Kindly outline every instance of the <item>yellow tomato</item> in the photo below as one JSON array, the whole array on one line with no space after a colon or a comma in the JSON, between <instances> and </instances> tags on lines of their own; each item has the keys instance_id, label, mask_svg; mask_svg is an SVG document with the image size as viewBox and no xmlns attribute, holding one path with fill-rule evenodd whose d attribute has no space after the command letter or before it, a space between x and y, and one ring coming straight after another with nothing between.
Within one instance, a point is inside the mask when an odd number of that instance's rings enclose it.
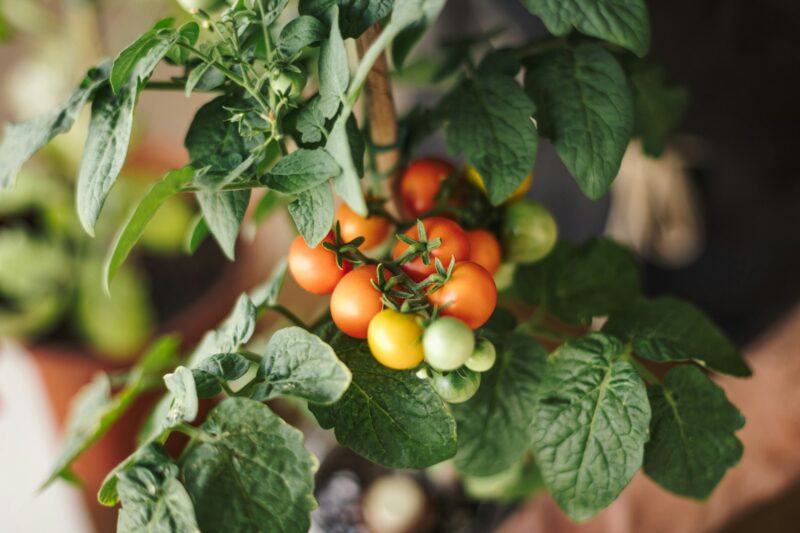
<instances>
[{"instance_id":1,"label":"yellow tomato","mask_svg":"<svg viewBox=\"0 0 800 533\"><path fill-rule=\"evenodd\" d=\"M523 181L513 193L508 198L505 202L506 203L512 202L523 198L532 185L533 175L531 172ZM465 175L468 180L486 194L486 189L484 181L482 177L474 167L467 165L465 169Z\"/></svg>"},{"instance_id":2,"label":"yellow tomato","mask_svg":"<svg viewBox=\"0 0 800 533\"><path fill-rule=\"evenodd\" d=\"M387 309L374 316L369 324L367 335L368 344L372 354L378 362L389 368L400 370L409 369L418 365L423 361L424 353L421 340L423 329L418 322L416 315L401 313L395 310Z\"/></svg>"}]
</instances>

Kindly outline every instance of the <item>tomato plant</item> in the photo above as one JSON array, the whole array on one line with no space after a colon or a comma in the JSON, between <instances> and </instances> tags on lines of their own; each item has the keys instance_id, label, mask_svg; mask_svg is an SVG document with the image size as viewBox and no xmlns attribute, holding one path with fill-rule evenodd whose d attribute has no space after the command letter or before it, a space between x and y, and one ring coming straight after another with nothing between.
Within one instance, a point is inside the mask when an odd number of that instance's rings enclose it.
<instances>
[{"instance_id":1,"label":"tomato plant","mask_svg":"<svg viewBox=\"0 0 800 533\"><path fill-rule=\"evenodd\" d=\"M559 238L556 220L544 205L522 197L538 194L531 178L540 137L548 139L583 193L595 201L608 192L634 131L655 156L666 140L665 124L676 124L669 87L646 55L650 37L644 0L576 3L521 0L553 35L496 49L481 35L427 58L438 65L426 88L441 93L434 106L420 104L396 122L388 73L401 68L417 39L437 18L445 0L375 1L299 1L297 16L285 0L183 1L195 18L176 28L170 18L156 23L110 61L99 61L62 105L44 117L8 126L0 148L0 188L11 187L23 163L55 136L69 130L89 101L92 113L76 188L79 223L91 234L124 161L141 92L153 89L205 94L185 137L190 164L167 172L145 193L109 250L102 280L108 286L160 207L173 195L194 195L200 217L190 236L193 244L210 235L232 261L253 190L264 189L252 223L283 201L299 235L265 284L241 295L228 318L185 355L171 336L157 339L135 368L125 374L99 377L78 397L67 445L47 482L71 476L71 465L146 389L159 385L164 395L139 437L140 448L110 473L97 498L106 505L121 505L119 531L253 531L307 531L314 502L315 459L303 446L302 437L263 402L286 397L304 400L320 425L334 430L337 441L372 461L394 468L425 468L450 459L466 479L535 470L544 487L572 520L586 520L612 503L639 468L668 491L704 500L742 453L736 433L745 421L707 373L747 376L751 372L733 344L697 307L671 298L647 298L642 294L636 260L629 251L602 236L579 244ZM280 300L287 271L310 293L331 294L330 312L307 323ZM418 158L419 144L432 134L443 136L450 156L467 165L466 180L443 156ZM278 313L291 324L272 333L265 344L252 342L262 313ZM172 433L184 433L190 442L179 456L162 446ZM217 403L202 421L198 401L211 397ZM233 455L249 458L246 472L229 461ZM153 80L156 67L163 63L172 76ZM392 226L398 231L390 251L377 245L390 238ZM507 281L499 297L492 274ZM353 112L364 101L367 114Z\"/></svg>"}]
</instances>

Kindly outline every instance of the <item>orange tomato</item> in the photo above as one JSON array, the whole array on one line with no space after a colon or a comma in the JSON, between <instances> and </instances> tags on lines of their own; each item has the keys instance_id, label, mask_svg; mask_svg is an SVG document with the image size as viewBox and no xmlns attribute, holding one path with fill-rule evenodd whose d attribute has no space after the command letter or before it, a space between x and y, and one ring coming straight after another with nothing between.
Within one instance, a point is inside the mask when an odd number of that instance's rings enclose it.
<instances>
[{"instance_id":1,"label":"orange tomato","mask_svg":"<svg viewBox=\"0 0 800 533\"><path fill-rule=\"evenodd\" d=\"M377 269L376 265L366 265L352 271L343 277L334 290L331 298L330 307L332 318L337 327L349 336L361 339L367 338L369 324L373 317L382 310L381 292L372 285L373 280L378 281Z\"/></svg>"},{"instance_id":2,"label":"orange tomato","mask_svg":"<svg viewBox=\"0 0 800 533\"><path fill-rule=\"evenodd\" d=\"M416 258L401 267L407 275L416 281L420 281L436 271L434 259L438 258L446 268L454 257L456 262L468 260L470 252L469 240L464 230L454 221L441 217L431 217L423 221L428 241L441 238L441 245L430 252L431 260L428 266L424 264L421 257ZM398 239L393 249L393 258L397 260L410 246ZM419 234L416 224L404 234L414 239L419 239Z\"/></svg>"},{"instance_id":3,"label":"orange tomato","mask_svg":"<svg viewBox=\"0 0 800 533\"><path fill-rule=\"evenodd\" d=\"M353 211L344 203L337 209L336 218L340 225L340 236L343 241L348 242L353 240L358 237L363 237L365 239L360 248L368 250L382 243L388 236L391 230L391 222L385 218L374 215L364 218Z\"/></svg>"},{"instance_id":4,"label":"orange tomato","mask_svg":"<svg viewBox=\"0 0 800 533\"><path fill-rule=\"evenodd\" d=\"M447 161L433 157L414 160L405 170L400 179L400 195L403 208L408 216L415 218L435 207L436 197L444 180L454 172L454 166Z\"/></svg>"},{"instance_id":5,"label":"orange tomato","mask_svg":"<svg viewBox=\"0 0 800 533\"><path fill-rule=\"evenodd\" d=\"M352 264L345 261L341 269L337 266L335 253L323 247L322 243L313 248L306 244L302 236L298 236L293 241L288 254L288 267L293 276L300 286L307 291L316 294L330 294L339 282L352 268ZM323 242L334 242L333 234L329 233Z\"/></svg>"},{"instance_id":6,"label":"orange tomato","mask_svg":"<svg viewBox=\"0 0 800 533\"><path fill-rule=\"evenodd\" d=\"M481 266L469 261L456 264L451 277L442 287L428 294L429 301L434 305L442 309L441 316L451 316L459 319L468 325L473 330L482 326L488 320L495 308L497 300L497 290L492 276Z\"/></svg>"},{"instance_id":7,"label":"orange tomato","mask_svg":"<svg viewBox=\"0 0 800 533\"><path fill-rule=\"evenodd\" d=\"M501 262L501 247L496 237L490 232L486 230L480 229L478 230L468 231L467 234L470 244L470 252L469 261L476 263L483 267L492 275L496 273L500 266Z\"/></svg>"}]
</instances>

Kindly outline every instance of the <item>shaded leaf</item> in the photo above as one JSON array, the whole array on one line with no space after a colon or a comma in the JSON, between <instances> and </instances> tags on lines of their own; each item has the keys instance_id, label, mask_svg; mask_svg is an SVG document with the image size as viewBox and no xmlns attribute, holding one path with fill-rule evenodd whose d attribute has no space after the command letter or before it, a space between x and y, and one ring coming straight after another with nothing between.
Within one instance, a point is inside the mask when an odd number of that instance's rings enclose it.
<instances>
[{"instance_id":1,"label":"shaded leaf","mask_svg":"<svg viewBox=\"0 0 800 533\"><path fill-rule=\"evenodd\" d=\"M688 102L688 93L685 88L678 86L668 86L664 78L664 71L660 66L652 65L641 62L635 62L630 69L630 82L632 88L635 120L634 125L634 135L640 138L644 152L650 156L657 157L661 155L666 145L669 136L679 123L686 109Z\"/></svg>"},{"instance_id":2,"label":"shaded leaf","mask_svg":"<svg viewBox=\"0 0 800 533\"><path fill-rule=\"evenodd\" d=\"M266 348L258 373L258 378L265 381L256 387L250 397L257 400L262 401L281 396L291 396L305 399L312 403L329 404L338 401L351 383L351 374L347 367L337 358L333 348L312 333L298 327L289 327L277 331L271 338Z\"/></svg>"},{"instance_id":3,"label":"shaded leaf","mask_svg":"<svg viewBox=\"0 0 800 533\"><path fill-rule=\"evenodd\" d=\"M664 297L651 300L641 300L611 315L603 330L631 342L635 353L641 357L659 362L681 361L692 360L717 372L743 377L751 375L751 371L743 359L738 349L727 337L705 314L690 303L668 297Z\"/></svg>"},{"instance_id":4,"label":"shaded leaf","mask_svg":"<svg viewBox=\"0 0 800 533\"><path fill-rule=\"evenodd\" d=\"M185 455L182 468L185 484L194 501L199 525L202 531L224 531L232 533L260 531L283 532L307 531L310 526L309 512L317 506L313 496L313 474L317 466L316 460L303 446L303 437L301 432L287 424L263 404L242 398L228 398L211 411L201 429L205 437Z\"/></svg>"},{"instance_id":5,"label":"shaded leaf","mask_svg":"<svg viewBox=\"0 0 800 533\"><path fill-rule=\"evenodd\" d=\"M633 130L634 116L630 91L624 72L614 56L597 44L585 43L572 48L566 48L535 57L528 62L525 80L526 89L537 104L537 121L542 135L551 139L560 157L583 191L590 199L597 200L605 194L617 174Z\"/></svg>"},{"instance_id":6,"label":"shaded leaf","mask_svg":"<svg viewBox=\"0 0 800 533\"><path fill-rule=\"evenodd\" d=\"M643 0L521 0L531 12L540 17L551 33L560 36L566 35L573 27L584 34L602 39L629 49L640 57L647 53L650 43L650 30L646 6Z\"/></svg>"},{"instance_id":7,"label":"shaded leaf","mask_svg":"<svg viewBox=\"0 0 800 533\"><path fill-rule=\"evenodd\" d=\"M168 172L158 182L154 183L139 203L119 233L106 259L104 281L107 290L116 272L123 263L136 243L142 235L147 225L162 204L168 199L179 192L184 185L190 181L193 175L193 170L190 166Z\"/></svg>"},{"instance_id":8,"label":"shaded leaf","mask_svg":"<svg viewBox=\"0 0 800 533\"><path fill-rule=\"evenodd\" d=\"M486 476L503 472L521 459L530 445L530 426L533 419L532 407L548 353L527 335L513 334L490 336L495 342L498 358L491 370L482 374L481 385L476 395L465 403L450 406L458 424L458 452L454 463L460 472L475 476Z\"/></svg>"},{"instance_id":9,"label":"shaded leaf","mask_svg":"<svg viewBox=\"0 0 800 533\"><path fill-rule=\"evenodd\" d=\"M742 456L743 446L734 433L744 426L744 419L739 411L728 401L722 388L711 381L701 370L689 365L682 365L669 370L663 385L651 386L648 390L652 412L651 437L645 448L644 472L665 488L680 495L701 499L707 498L729 468L737 464Z\"/></svg>"},{"instance_id":10,"label":"shaded leaf","mask_svg":"<svg viewBox=\"0 0 800 533\"><path fill-rule=\"evenodd\" d=\"M532 429L533 449L547 487L559 506L575 521L586 520L610 504L628 483L642 464L644 446L649 436L650 409L645 386L632 364L618 360L624 348L617 339L600 333L594 333L562 345L552 354L545 369L534 410Z\"/></svg>"},{"instance_id":11,"label":"shaded leaf","mask_svg":"<svg viewBox=\"0 0 800 533\"><path fill-rule=\"evenodd\" d=\"M290 203L288 207L289 212L292 217L299 232L310 247L315 247L323 240L330 230L333 222L334 208L333 197L329 183L324 183L314 188L300 193L295 200Z\"/></svg>"},{"instance_id":12,"label":"shaded leaf","mask_svg":"<svg viewBox=\"0 0 800 533\"><path fill-rule=\"evenodd\" d=\"M498 206L514 192L533 168L538 142L538 135L531 119L535 106L513 78L495 74L489 74L478 79L465 81L445 98L442 109L447 118L446 134L449 150L455 154L464 154L469 164L476 168L485 181L490 201Z\"/></svg>"},{"instance_id":13,"label":"shaded leaf","mask_svg":"<svg viewBox=\"0 0 800 533\"><path fill-rule=\"evenodd\" d=\"M424 468L440 462L455 455L457 449L455 421L448 407L426 380L419 379L410 371L400 371L389 369L377 363L370 353L366 343L349 339L331 343L340 359L347 365L352 373L352 383L340 400L330 406L314 405L309 406L323 428L333 428L338 442L373 462L392 468Z\"/></svg>"}]
</instances>

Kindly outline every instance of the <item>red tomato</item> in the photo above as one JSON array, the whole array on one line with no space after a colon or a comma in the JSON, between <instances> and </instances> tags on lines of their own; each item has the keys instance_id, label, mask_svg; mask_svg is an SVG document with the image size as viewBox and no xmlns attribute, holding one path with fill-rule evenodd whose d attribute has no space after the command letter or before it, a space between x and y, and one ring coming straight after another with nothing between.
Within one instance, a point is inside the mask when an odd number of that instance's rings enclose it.
<instances>
[{"instance_id":1,"label":"red tomato","mask_svg":"<svg viewBox=\"0 0 800 533\"><path fill-rule=\"evenodd\" d=\"M342 270L337 266L335 253L323 247L322 243L313 248L309 247L301 236L297 236L294 240L289 250L288 257L288 267L293 276L300 286L307 291L316 294L329 294L333 291L337 284L352 268L352 264L344 261ZM323 242L334 242L333 234L329 233Z\"/></svg>"},{"instance_id":2,"label":"red tomato","mask_svg":"<svg viewBox=\"0 0 800 533\"><path fill-rule=\"evenodd\" d=\"M381 292L372 285L373 280L378 281L377 269L376 265L365 265L345 275L338 284L333 292L330 304L332 318L337 327L349 336L361 339L367 338L368 326L373 317L382 310Z\"/></svg>"},{"instance_id":3,"label":"red tomato","mask_svg":"<svg viewBox=\"0 0 800 533\"><path fill-rule=\"evenodd\" d=\"M400 179L400 195L403 208L409 217L415 218L433 208L436 202L436 197L444 180L454 172L454 167L448 162L438 158L431 157L416 160L407 166Z\"/></svg>"},{"instance_id":4,"label":"red tomato","mask_svg":"<svg viewBox=\"0 0 800 533\"><path fill-rule=\"evenodd\" d=\"M457 263L469 259L470 249L469 240L464 230L456 222L440 217L431 217L423 221L428 241L441 238L441 245L430 252L431 260L428 265L424 265L421 257L416 258L400 267L414 280L419 282L436 271L434 262L434 258L438 258L446 268L453 257ZM410 246L398 239L393 249L393 258L397 260ZM404 234L414 239L419 239L419 233L415 225Z\"/></svg>"},{"instance_id":5,"label":"red tomato","mask_svg":"<svg viewBox=\"0 0 800 533\"><path fill-rule=\"evenodd\" d=\"M481 229L466 232L470 243L470 252L469 261L476 263L483 267L492 275L496 273L500 266L501 262L501 247L496 237L490 232L486 230Z\"/></svg>"},{"instance_id":6,"label":"red tomato","mask_svg":"<svg viewBox=\"0 0 800 533\"><path fill-rule=\"evenodd\" d=\"M429 302L442 309L441 316L451 316L461 320L474 330L486 323L495 308L497 300L497 290L492 276L481 266L469 261L456 264L451 277L441 288L428 294Z\"/></svg>"},{"instance_id":7,"label":"red tomato","mask_svg":"<svg viewBox=\"0 0 800 533\"><path fill-rule=\"evenodd\" d=\"M391 223L385 218L379 216L373 215L366 218L362 217L353 211L344 203L337 209L336 218L340 225L340 236L343 241L348 242L353 240L358 237L364 237L365 239L360 248L368 250L382 243L389 235L391 228Z\"/></svg>"}]
</instances>

